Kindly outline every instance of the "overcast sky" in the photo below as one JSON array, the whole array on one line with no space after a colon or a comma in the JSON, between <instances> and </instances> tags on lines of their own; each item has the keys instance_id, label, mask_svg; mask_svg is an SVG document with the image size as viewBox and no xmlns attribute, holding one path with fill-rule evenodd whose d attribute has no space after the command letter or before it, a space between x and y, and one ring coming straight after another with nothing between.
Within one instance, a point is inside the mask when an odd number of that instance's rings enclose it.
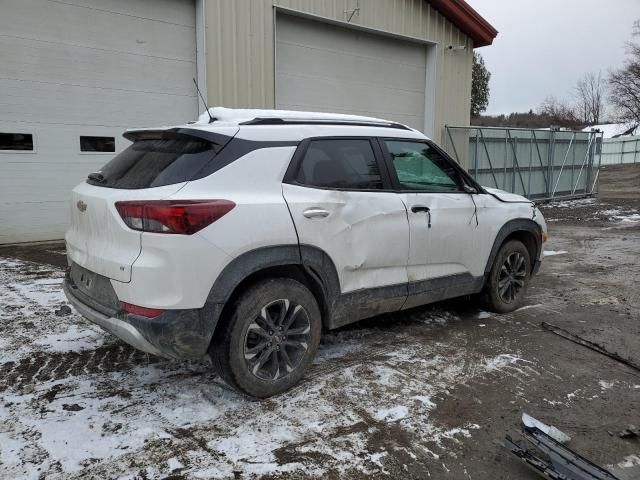
<instances>
[{"instance_id":1,"label":"overcast sky","mask_svg":"<svg viewBox=\"0 0 640 480\"><path fill-rule=\"evenodd\" d=\"M486 113L495 114L536 109L549 94L561 99L570 99L576 82L586 73L602 71L603 77L610 68L621 67L625 57L624 43L630 39L633 21L640 18L640 0L466 0L469 4L494 26L499 32L493 44L479 49L491 74L489 106Z\"/></svg>"}]
</instances>

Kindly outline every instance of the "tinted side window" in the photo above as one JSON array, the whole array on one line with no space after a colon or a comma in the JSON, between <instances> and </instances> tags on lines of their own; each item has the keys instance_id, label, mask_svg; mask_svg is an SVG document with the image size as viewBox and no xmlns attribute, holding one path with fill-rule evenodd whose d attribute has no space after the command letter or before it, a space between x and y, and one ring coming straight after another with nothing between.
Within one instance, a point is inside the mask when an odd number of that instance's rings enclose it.
<instances>
[{"instance_id":1,"label":"tinted side window","mask_svg":"<svg viewBox=\"0 0 640 480\"><path fill-rule=\"evenodd\" d=\"M392 156L392 162L402 189L435 192L445 192L460 191L459 178L457 171L436 149L425 143L389 140L385 142L388 149Z\"/></svg>"},{"instance_id":2,"label":"tinted side window","mask_svg":"<svg viewBox=\"0 0 640 480\"><path fill-rule=\"evenodd\" d=\"M370 141L366 139L328 139L311 141L297 172L296 182L305 185L328 188L363 189L383 189L382 179L377 161Z\"/></svg>"},{"instance_id":3,"label":"tinted side window","mask_svg":"<svg viewBox=\"0 0 640 480\"><path fill-rule=\"evenodd\" d=\"M131 189L147 188L168 185L188 181L205 165L216 156L216 145L205 140L187 135L173 134L165 134L159 138L139 139L122 152L116 156L99 171L101 181L88 180L88 182L96 185L114 188Z\"/></svg>"}]
</instances>

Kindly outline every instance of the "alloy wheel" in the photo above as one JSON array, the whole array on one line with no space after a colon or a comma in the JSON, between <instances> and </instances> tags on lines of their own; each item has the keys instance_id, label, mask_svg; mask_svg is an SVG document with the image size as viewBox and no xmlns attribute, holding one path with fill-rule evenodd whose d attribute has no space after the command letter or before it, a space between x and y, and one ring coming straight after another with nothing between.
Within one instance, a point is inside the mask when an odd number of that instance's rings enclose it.
<instances>
[{"instance_id":1,"label":"alloy wheel","mask_svg":"<svg viewBox=\"0 0 640 480\"><path fill-rule=\"evenodd\" d=\"M263 380L277 380L287 375L296 369L301 363L308 348L311 331L311 325L308 312L300 305L291 302L287 299L279 299L269 303L261 309L260 313L248 327L245 334L244 347L244 358L249 371L255 376Z\"/></svg>"},{"instance_id":2,"label":"alloy wheel","mask_svg":"<svg viewBox=\"0 0 640 480\"><path fill-rule=\"evenodd\" d=\"M519 252L510 253L501 267L498 279L498 293L501 300L506 303L511 303L515 301L519 293L524 287L527 274L525 257Z\"/></svg>"}]
</instances>

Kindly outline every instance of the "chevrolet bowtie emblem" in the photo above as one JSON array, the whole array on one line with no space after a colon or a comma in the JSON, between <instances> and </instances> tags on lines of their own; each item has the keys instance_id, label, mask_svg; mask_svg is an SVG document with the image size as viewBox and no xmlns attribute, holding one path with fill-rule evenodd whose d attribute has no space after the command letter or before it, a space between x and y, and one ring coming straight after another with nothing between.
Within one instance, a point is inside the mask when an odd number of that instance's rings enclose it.
<instances>
[{"instance_id":1,"label":"chevrolet bowtie emblem","mask_svg":"<svg viewBox=\"0 0 640 480\"><path fill-rule=\"evenodd\" d=\"M82 212L86 211L88 205L81 200L79 200L76 205L79 211Z\"/></svg>"}]
</instances>

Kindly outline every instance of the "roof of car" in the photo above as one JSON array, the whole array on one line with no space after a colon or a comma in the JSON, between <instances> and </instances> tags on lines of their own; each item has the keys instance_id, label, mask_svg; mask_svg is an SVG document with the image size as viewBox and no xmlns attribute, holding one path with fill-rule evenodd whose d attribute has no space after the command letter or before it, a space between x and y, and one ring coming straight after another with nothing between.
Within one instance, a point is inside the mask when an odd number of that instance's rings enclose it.
<instances>
[{"instance_id":1,"label":"roof of car","mask_svg":"<svg viewBox=\"0 0 640 480\"><path fill-rule=\"evenodd\" d=\"M233 109L222 107L214 107L202 113L195 124L226 123L239 125L296 124L308 123L337 124L350 124L380 126L396 128L410 129L400 123L374 117L334 113L260 109Z\"/></svg>"},{"instance_id":2,"label":"roof of car","mask_svg":"<svg viewBox=\"0 0 640 480\"><path fill-rule=\"evenodd\" d=\"M373 117L332 113L279 110L247 109L233 109L222 107L213 107L201 114L197 121L179 127L210 131L257 141L298 141L305 138L327 136L381 136L423 139L427 138L420 132L400 123ZM135 129L135 131L143 131L148 129Z\"/></svg>"}]
</instances>

